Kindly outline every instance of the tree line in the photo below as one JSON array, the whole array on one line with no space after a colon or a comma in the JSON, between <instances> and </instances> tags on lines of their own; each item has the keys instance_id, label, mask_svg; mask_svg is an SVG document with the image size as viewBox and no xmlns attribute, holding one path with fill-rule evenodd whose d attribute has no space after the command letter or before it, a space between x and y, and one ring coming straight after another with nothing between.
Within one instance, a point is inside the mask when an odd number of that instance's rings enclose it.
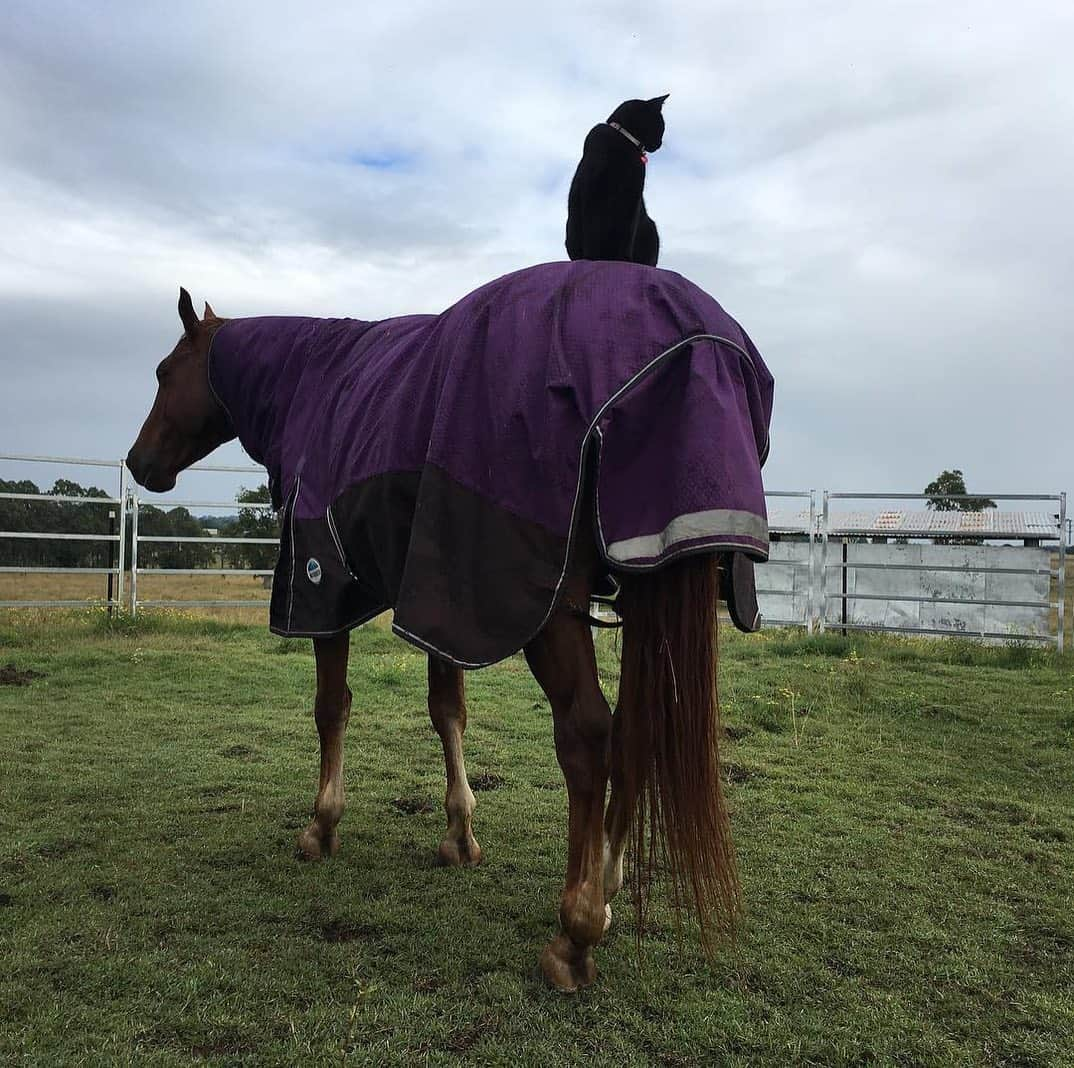
<instances>
[{"instance_id":1,"label":"tree line","mask_svg":"<svg viewBox=\"0 0 1074 1068\"><path fill-rule=\"evenodd\" d=\"M268 487L264 484L254 489L242 489L237 497L237 515L217 518L193 516L185 507L162 508L147 504L139 505L139 566L169 568L237 567L267 569L275 565L277 551L275 545L236 545L204 543L141 542L141 536L206 537L209 529L215 529L221 537L279 537L279 523L274 512L245 506L270 501ZM119 505L112 503L81 503L59 500L14 500L0 497L0 532L108 534L110 530L109 512L113 513L112 530L119 532ZM118 558L118 542L5 537L0 533L0 566L29 567L108 567ZM67 479L58 479L50 489L43 491L31 480L0 480L0 493L82 498L111 496L97 486L84 486ZM128 516L125 551L128 564L131 558L131 527Z\"/></svg>"}]
</instances>

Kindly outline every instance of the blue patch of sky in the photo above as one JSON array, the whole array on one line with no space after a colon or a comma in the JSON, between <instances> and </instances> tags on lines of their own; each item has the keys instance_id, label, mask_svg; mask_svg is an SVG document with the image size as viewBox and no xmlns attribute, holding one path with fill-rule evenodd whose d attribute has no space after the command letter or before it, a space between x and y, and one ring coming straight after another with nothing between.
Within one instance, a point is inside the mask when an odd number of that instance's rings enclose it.
<instances>
[{"instance_id":1,"label":"blue patch of sky","mask_svg":"<svg viewBox=\"0 0 1074 1068\"><path fill-rule=\"evenodd\" d=\"M546 195L561 191L566 195L576 164L572 163L570 167L558 166L545 167L538 170L536 178L536 185L539 192Z\"/></svg>"},{"instance_id":2,"label":"blue patch of sky","mask_svg":"<svg viewBox=\"0 0 1074 1068\"><path fill-rule=\"evenodd\" d=\"M363 149L351 153L347 158L347 162L353 165L381 171L404 170L412 168L418 159L417 153L398 149Z\"/></svg>"}]
</instances>

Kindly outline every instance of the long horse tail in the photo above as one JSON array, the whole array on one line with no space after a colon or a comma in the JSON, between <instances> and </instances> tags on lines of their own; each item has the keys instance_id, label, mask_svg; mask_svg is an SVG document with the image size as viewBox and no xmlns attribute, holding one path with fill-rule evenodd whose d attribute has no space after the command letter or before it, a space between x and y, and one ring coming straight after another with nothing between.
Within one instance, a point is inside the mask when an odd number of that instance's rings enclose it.
<instances>
[{"instance_id":1,"label":"long horse tail","mask_svg":"<svg viewBox=\"0 0 1074 1068\"><path fill-rule=\"evenodd\" d=\"M705 950L712 950L714 932L732 932L739 907L738 877L719 764L719 719L716 677L718 572L715 554L688 557L651 573L622 575L619 602L623 623L622 653L613 778L619 788L633 856L632 885L639 936L643 928L654 869L663 868L668 873L674 906L691 906L696 913Z\"/></svg>"}]
</instances>

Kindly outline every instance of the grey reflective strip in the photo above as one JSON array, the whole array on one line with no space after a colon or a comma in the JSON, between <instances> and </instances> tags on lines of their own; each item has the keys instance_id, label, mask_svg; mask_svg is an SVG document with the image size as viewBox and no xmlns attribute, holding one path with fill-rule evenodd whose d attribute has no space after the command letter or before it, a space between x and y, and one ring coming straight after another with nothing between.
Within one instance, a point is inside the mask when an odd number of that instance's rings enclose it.
<instances>
[{"instance_id":1,"label":"grey reflective strip","mask_svg":"<svg viewBox=\"0 0 1074 1068\"><path fill-rule=\"evenodd\" d=\"M639 139L634 136L619 124L615 122L610 122L606 124L620 133L636 146L644 151L644 147Z\"/></svg>"},{"instance_id":2,"label":"grey reflective strip","mask_svg":"<svg viewBox=\"0 0 1074 1068\"><path fill-rule=\"evenodd\" d=\"M762 543L768 542L768 525L766 519L751 512L723 509L715 509L678 516L659 533L639 536L612 543L607 549L608 556L618 561L629 561L633 559L658 557L678 543L707 537L747 537Z\"/></svg>"}]
</instances>

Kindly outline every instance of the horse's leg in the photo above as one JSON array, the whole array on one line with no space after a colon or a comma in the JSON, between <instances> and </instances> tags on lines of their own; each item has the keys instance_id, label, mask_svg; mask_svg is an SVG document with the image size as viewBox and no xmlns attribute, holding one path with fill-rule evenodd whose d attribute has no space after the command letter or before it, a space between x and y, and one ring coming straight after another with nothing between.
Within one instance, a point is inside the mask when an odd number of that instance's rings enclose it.
<instances>
[{"instance_id":1,"label":"horse's leg","mask_svg":"<svg viewBox=\"0 0 1074 1068\"><path fill-rule=\"evenodd\" d=\"M599 685L591 632L585 620L566 614L556 614L525 650L531 670L551 702L557 756L566 781L569 803L567 875L560 909L561 933L554 937L541 956L541 968L548 982L567 993L593 981L597 972L590 951L603 935L606 921L603 866L603 814L608 773L611 714ZM585 595L577 600L587 603Z\"/></svg>"},{"instance_id":2,"label":"horse's leg","mask_svg":"<svg viewBox=\"0 0 1074 1068\"><path fill-rule=\"evenodd\" d=\"M317 688L314 713L320 742L320 776L313 821L299 835L297 841L298 853L305 859L316 860L337 854L339 843L336 828L344 812L343 757L343 741L351 707L351 693L346 680L350 635L346 632L329 638L314 639L317 677Z\"/></svg>"},{"instance_id":3,"label":"horse's leg","mask_svg":"<svg viewBox=\"0 0 1074 1068\"><path fill-rule=\"evenodd\" d=\"M618 744L618 724L616 715L613 719L610 762L610 775L611 783L609 800L605 820L605 836L603 852L603 882L606 914L605 931L611 924L611 901L621 888L624 880L624 860L630 816L622 803L620 784L622 773L622 759Z\"/></svg>"},{"instance_id":4,"label":"horse's leg","mask_svg":"<svg viewBox=\"0 0 1074 1068\"><path fill-rule=\"evenodd\" d=\"M463 753L463 739L467 718L463 672L459 667L430 655L428 662L428 696L430 717L443 745L447 784L445 807L448 820L447 832L439 847L438 856L441 864L453 866L471 866L479 864L482 858L481 848L472 834L471 823L476 803L466 775Z\"/></svg>"}]
</instances>

